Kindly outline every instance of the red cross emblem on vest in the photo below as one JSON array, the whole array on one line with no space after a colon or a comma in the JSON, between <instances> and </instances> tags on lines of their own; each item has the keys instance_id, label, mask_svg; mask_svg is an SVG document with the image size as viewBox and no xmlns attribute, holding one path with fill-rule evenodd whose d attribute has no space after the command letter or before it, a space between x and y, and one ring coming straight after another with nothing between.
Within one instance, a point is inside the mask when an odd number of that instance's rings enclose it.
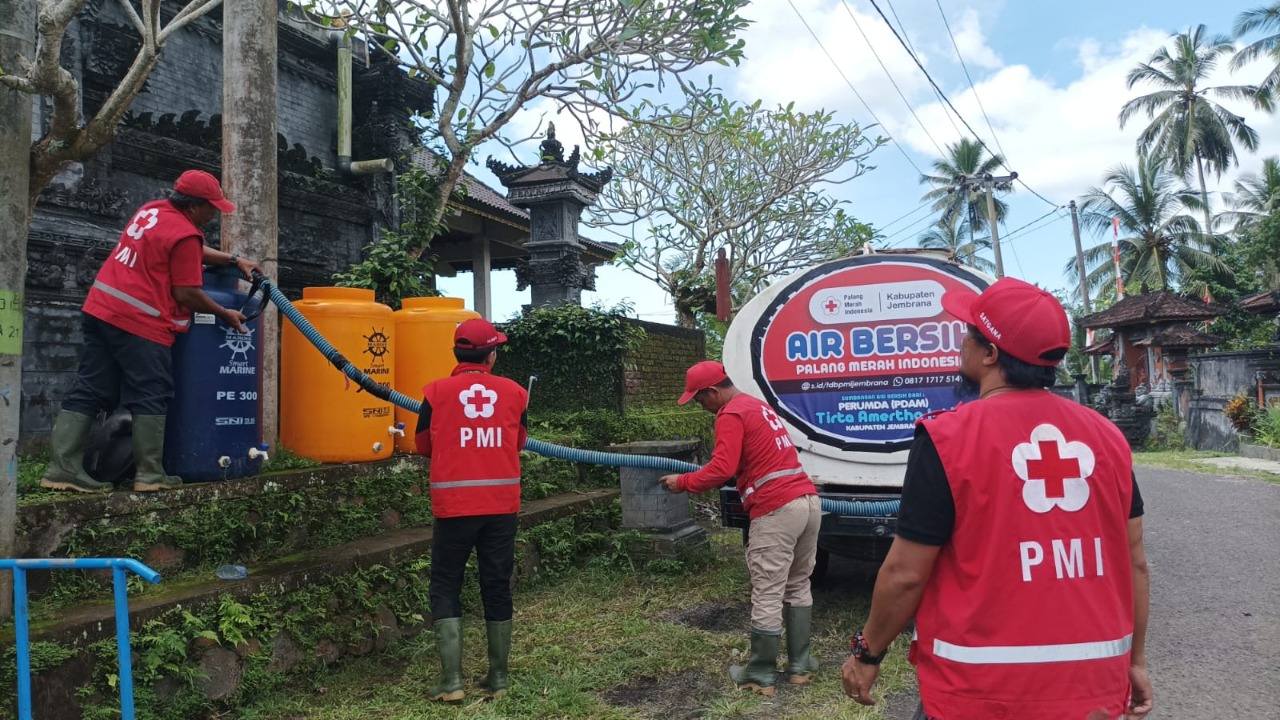
<instances>
[{"instance_id":1,"label":"red cross emblem on vest","mask_svg":"<svg viewBox=\"0 0 1280 720\"><path fill-rule=\"evenodd\" d=\"M1095 467L1095 457L1090 447L1081 441L1068 442L1058 428L1050 424L1041 424L1033 430L1028 441L1014 447L1011 460L1016 474L1023 484L1022 497L1028 508L1037 513L1046 513L1056 508L1070 512L1078 511L1087 503L1090 493L1088 481Z\"/></svg>"},{"instance_id":2,"label":"red cross emblem on vest","mask_svg":"<svg viewBox=\"0 0 1280 720\"><path fill-rule=\"evenodd\" d=\"M459 393L459 400L463 407L464 413L468 419L488 418L494 415L497 396L496 392L479 383L475 383Z\"/></svg>"}]
</instances>

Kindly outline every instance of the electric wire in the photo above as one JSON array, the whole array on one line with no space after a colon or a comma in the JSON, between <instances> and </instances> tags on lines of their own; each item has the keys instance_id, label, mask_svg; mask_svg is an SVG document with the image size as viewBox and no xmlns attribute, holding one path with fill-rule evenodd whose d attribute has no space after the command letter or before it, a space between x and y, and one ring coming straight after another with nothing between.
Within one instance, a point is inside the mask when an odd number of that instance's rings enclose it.
<instances>
[{"instance_id":1,"label":"electric wire","mask_svg":"<svg viewBox=\"0 0 1280 720\"><path fill-rule=\"evenodd\" d=\"M890 135L887 127L878 117L841 69L792 0L787 0L790 6L839 75L875 121L879 127L907 161L920 175L924 174L906 152L899 142Z\"/></svg>"},{"instance_id":2,"label":"electric wire","mask_svg":"<svg viewBox=\"0 0 1280 720\"><path fill-rule=\"evenodd\" d=\"M1051 210L1031 221L1005 234L1000 241L1002 246L1009 243L1019 235L1037 228L1031 228L1031 226L1036 224L1062 210L1060 206ZM1043 225L1045 226L1061 220L1066 219L1070 215L1060 215L1054 220Z\"/></svg>"},{"instance_id":3,"label":"electric wire","mask_svg":"<svg viewBox=\"0 0 1280 720\"><path fill-rule=\"evenodd\" d=\"M943 22L967 81L994 141L1002 156L1006 155L978 93L975 85L964 61L948 20L939 0L935 0Z\"/></svg>"},{"instance_id":4,"label":"electric wire","mask_svg":"<svg viewBox=\"0 0 1280 720\"><path fill-rule=\"evenodd\" d=\"M841 4L849 15L859 33L863 38L867 47L872 53L877 62L911 115L940 155L944 158L946 154L920 118L913 107L904 94L893 77L888 68L881 58L846 0L841 0Z\"/></svg>"},{"instance_id":5,"label":"electric wire","mask_svg":"<svg viewBox=\"0 0 1280 720\"><path fill-rule=\"evenodd\" d=\"M887 231L889 227L894 225L904 219L916 213L923 208L929 207L932 205L932 201L926 201L912 210L902 215L879 228L881 232Z\"/></svg>"},{"instance_id":6,"label":"electric wire","mask_svg":"<svg viewBox=\"0 0 1280 720\"><path fill-rule=\"evenodd\" d=\"M875 0L868 0L894 35L898 41L908 53L916 65L965 127L978 143L989 152L992 151L944 93L933 78L924 67L916 54L911 50ZM1056 208L1060 205L1050 200L1029 186L1021 177L1016 181L1041 200ZM1003 165L1008 168L1007 162Z\"/></svg>"},{"instance_id":7,"label":"electric wire","mask_svg":"<svg viewBox=\"0 0 1280 720\"><path fill-rule=\"evenodd\" d=\"M915 53L914 46L908 32L898 14L892 0L886 0L890 10L910 50ZM963 136L963 133L946 107L943 104L943 113L957 136ZM935 89L933 92L941 104L943 98Z\"/></svg>"}]
</instances>

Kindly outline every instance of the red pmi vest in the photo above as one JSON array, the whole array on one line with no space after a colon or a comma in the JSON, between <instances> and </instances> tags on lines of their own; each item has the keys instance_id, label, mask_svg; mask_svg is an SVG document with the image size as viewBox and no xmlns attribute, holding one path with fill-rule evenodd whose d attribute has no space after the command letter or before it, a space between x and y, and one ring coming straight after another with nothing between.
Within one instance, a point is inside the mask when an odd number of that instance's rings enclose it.
<instances>
[{"instance_id":1,"label":"red pmi vest","mask_svg":"<svg viewBox=\"0 0 1280 720\"><path fill-rule=\"evenodd\" d=\"M177 333L187 331L190 320L190 311L178 305L172 295L170 259L174 247L181 241L194 238L203 243L203 235L191 221L165 199L145 204L137 211L121 234L119 242L98 272L83 307L84 312L128 332L166 346L171 346ZM201 269L197 266L194 273L198 277Z\"/></svg>"},{"instance_id":2,"label":"red pmi vest","mask_svg":"<svg viewBox=\"0 0 1280 720\"><path fill-rule=\"evenodd\" d=\"M926 714L940 720L1084 720L1101 709L1109 720L1124 714L1130 690L1128 672L1133 629L1133 590L1127 528L1132 499L1132 456L1123 435L1110 421L1088 408L1044 390L1002 393L922 420L940 456L955 503L954 534L941 550L916 615L917 638L912 651Z\"/></svg>"},{"instance_id":3,"label":"red pmi vest","mask_svg":"<svg viewBox=\"0 0 1280 720\"><path fill-rule=\"evenodd\" d=\"M482 372L456 372L423 388L424 397L431 407L430 437L431 443L430 492L434 517L442 518L515 513L520 509L520 453L523 437L521 419L527 407L528 394L520 385L509 379Z\"/></svg>"},{"instance_id":4,"label":"red pmi vest","mask_svg":"<svg viewBox=\"0 0 1280 720\"><path fill-rule=\"evenodd\" d=\"M745 509L752 521L800 497L817 494L816 489L802 466L785 425L770 406L759 399L745 393L739 393L720 410L720 414L735 414L741 421L744 433L737 485Z\"/></svg>"}]
</instances>

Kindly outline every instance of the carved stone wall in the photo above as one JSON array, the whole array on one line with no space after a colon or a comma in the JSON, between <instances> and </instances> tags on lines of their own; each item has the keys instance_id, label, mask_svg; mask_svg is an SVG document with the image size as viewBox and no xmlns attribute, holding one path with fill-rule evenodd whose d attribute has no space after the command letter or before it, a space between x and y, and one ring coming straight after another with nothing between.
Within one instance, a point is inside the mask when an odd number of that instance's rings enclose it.
<instances>
[{"instance_id":1,"label":"carved stone wall","mask_svg":"<svg viewBox=\"0 0 1280 720\"><path fill-rule=\"evenodd\" d=\"M74 378L81 346L80 308L100 264L117 241L126 217L139 205L162 196L181 172L194 168L221 174L221 22L217 11L169 39L162 60L132 107L116 140L90 162L64 172L43 194L34 218L29 239L22 406L20 443L24 450L45 441L61 401ZM279 123L280 165L280 285L289 297L299 297L303 286L331 284L332 273L350 268L393 212L389 179L340 177L336 170L336 53L324 33L280 23ZM407 151L409 108L427 110L431 91L386 65L375 64L372 68L355 67L354 78L358 93L354 111L359 157L398 157ZM91 0L72 33L68 64L82 83L86 110L93 112L123 75L137 48L136 37L115 3ZM217 221L204 229L208 243L219 245ZM33 134L41 133L44 117L37 112ZM165 13L176 12L182 3L165 4Z\"/></svg>"}]
</instances>

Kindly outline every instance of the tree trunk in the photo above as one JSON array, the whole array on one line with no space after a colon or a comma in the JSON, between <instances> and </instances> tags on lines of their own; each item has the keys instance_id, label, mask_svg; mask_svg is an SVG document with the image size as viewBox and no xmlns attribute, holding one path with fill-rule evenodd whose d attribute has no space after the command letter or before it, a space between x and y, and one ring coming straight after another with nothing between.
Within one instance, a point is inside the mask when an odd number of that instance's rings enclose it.
<instances>
[{"instance_id":1,"label":"tree trunk","mask_svg":"<svg viewBox=\"0 0 1280 720\"><path fill-rule=\"evenodd\" d=\"M1204 204L1204 222L1203 233L1206 235L1212 235L1212 227L1210 207L1204 175L1203 164L1201 157L1197 153L1196 161L1198 176L1202 200Z\"/></svg>"},{"instance_id":2,"label":"tree trunk","mask_svg":"<svg viewBox=\"0 0 1280 720\"><path fill-rule=\"evenodd\" d=\"M432 213L430 227L439 227L444 217L448 202L452 197L457 184L462 176L466 165L471 156L472 148L465 146L453 155L440 185L438 202ZM412 250L414 259L420 258L429 248L430 244Z\"/></svg>"},{"instance_id":3,"label":"tree trunk","mask_svg":"<svg viewBox=\"0 0 1280 720\"><path fill-rule=\"evenodd\" d=\"M23 296L27 259L27 238L31 217L27 204L31 166L32 97L15 91L0 88L0 557L16 557L17 449L21 401L21 358L23 346ZM20 68L19 58L34 59L37 0L7 0L0 4L0 68ZM12 614L12 574L0 572L0 619Z\"/></svg>"}]
</instances>

